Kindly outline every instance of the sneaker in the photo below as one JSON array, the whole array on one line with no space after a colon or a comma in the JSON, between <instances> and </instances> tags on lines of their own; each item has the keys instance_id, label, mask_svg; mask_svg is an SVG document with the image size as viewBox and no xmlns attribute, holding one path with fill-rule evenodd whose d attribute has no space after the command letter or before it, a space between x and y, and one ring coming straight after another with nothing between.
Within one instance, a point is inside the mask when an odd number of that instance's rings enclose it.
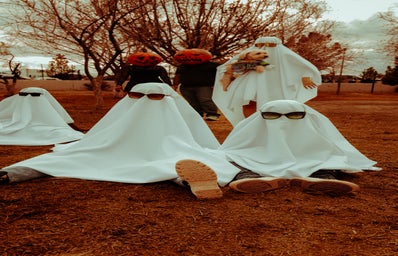
<instances>
[{"instance_id":1,"label":"sneaker","mask_svg":"<svg viewBox=\"0 0 398 256\"><path fill-rule=\"evenodd\" d=\"M321 169L311 174L310 177L314 178L327 179L337 179L338 175L341 171L339 170L331 170Z\"/></svg>"},{"instance_id":2,"label":"sneaker","mask_svg":"<svg viewBox=\"0 0 398 256\"><path fill-rule=\"evenodd\" d=\"M290 185L294 187L300 187L304 192L316 194L325 194L333 196L338 196L350 194L357 192L360 189L358 185L350 182L340 180L332 179L324 179L307 177L305 178L295 178L290 181Z\"/></svg>"},{"instance_id":3,"label":"sneaker","mask_svg":"<svg viewBox=\"0 0 398 256\"><path fill-rule=\"evenodd\" d=\"M234 180L237 180L251 178L260 178L264 177L256 173L246 169L241 169L241 170L234 178ZM239 167L240 166L236 165L233 163L234 165Z\"/></svg>"},{"instance_id":4,"label":"sneaker","mask_svg":"<svg viewBox=\"0 0 398 256\"><path fill-rule=\"evenodd\" d=\"M277 177L262 177L260 178L247 178L234 181L229 184L229 187L237 191L245 193L256 193L274 190L283 188L288 186L290 182L286 179Z\"/></svg>"},{"instance_id":5,"label":"sneaker","mask_svg":"<svg viewBox=\"0 0 398 256\"><path fill-rule=\"evenodd\" d=\"M176 171L179 176L182 180L187 182L193 194L199 199L207 199L220 198L223 196L222 191L218 185L217 180L217 176L215 172L208 166L201 162L194 160L181 160L176 163Z\"/></svg>"},{"instance_id":6,"label":"sneaker","mask_svg":"<svg viewBox=\"0 0 398 256\"><path fill-rule=\"evenodd\" d=\"M218 121L219 120L219 116L211 115L207 115L206 118L206 120L211 121Z\"/></svg>"}]
</instances>

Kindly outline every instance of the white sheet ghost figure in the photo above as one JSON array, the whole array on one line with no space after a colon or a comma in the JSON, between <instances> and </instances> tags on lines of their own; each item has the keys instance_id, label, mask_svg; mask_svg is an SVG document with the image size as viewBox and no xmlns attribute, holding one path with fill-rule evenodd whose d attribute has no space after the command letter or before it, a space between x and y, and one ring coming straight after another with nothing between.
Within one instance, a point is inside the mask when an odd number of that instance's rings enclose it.
<instances>
[{"instance_id":1,"label":"white sheet ghost figure","mask_svg":"<svg viewBox=\"0 0 398 256\"><path fill-rule=\"evenodd\" d=\"M72 124L74 121L66 111L52 95L45 89L35 87L23 88L18 94L0 101L0 145L24 145L28 146L45 145L74 141L82 138L84 134L71 128L68 124Z\"/></svg>"},{"instance_id":2,"label":"white sheet ghost figure","mask_svg":"<svg viewBox=\"0 0 398 256\"><path fill-rule=\"evenodd\" d=\"M131 183L149 183L177 179L176 164L179 160L188 159L199 161L213 169L217 175L219 185L223 186L232 180L239 170L229 162L216 150L220 145L208 126L196 111L179 95L168 84L158 83L142 83L133 87L130 93L123 98L95 125L87 133L83 139L61 150L38 156L3 168L11 177L14 169L29 168L52 176Z\"/></svg>"},{"instance_id":3,"label":"white sheet ghost figure","mask_svg":"<svg viewBox=\"0 0 398 256\"><path fill-rule=\"evenodd\" d=\"M291 178L298 177L308 177L313 173L319 170L339 170L350 173L359 172L366 170L381 170L373 165L377 163L369 159L361 153L349 143L331 122L328 118L303 103L291 100L275 100L265 104L255 113L235 126L220 148L230 160L245 168L263 176Z\"/></svg>"},{"instance_id":4,"label":"white sheet ghost figure","mask_svg":"<svg viewBox=\"0 0 398 256\"><path fill-rule=\"evenodd\" d=\"M233 126L245 118L241 106L249 104L250 100L256 102L257 106L257 110L268 101L285 99L298 101L303 103L317 96L317 88L321 83L321 75L318 69L311 63L282 44L280 39L275 37L260 37L255 42L255 44L222 65L218 67L215 84L213 92L213 100L221 111ZM265 50L268 54L266 61L269 64L261 74L255 71L250 71L245 74L240 76L233 80L225 92L220 81L227 70L227 65L236 62L241 54L256 49L260 49ZM303 84L303 78L307 78L307 81L312 85Z\"/></svg>"}]
</instances>

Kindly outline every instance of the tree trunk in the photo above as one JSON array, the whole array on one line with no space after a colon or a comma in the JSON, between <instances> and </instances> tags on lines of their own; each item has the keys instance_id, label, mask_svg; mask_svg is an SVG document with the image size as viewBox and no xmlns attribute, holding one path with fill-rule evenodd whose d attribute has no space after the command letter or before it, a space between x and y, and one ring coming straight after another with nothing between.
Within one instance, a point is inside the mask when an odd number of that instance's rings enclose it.
<instances>
[{"instance_id":1,"label":"tree trunk","mask_svg":"<svg viewBox=\"0 0 398 256\"><path fill-rule=\"evenodd\" d=\"M3 79L6 89L7 92L5 96L7 97L12 96L15 94L15 83L9 83L8 79L3 78Z\"/></svg>"},{"instance_id":2,"label":"tree trunk","mask_svg":"<svg viewBox=\"0 0 398 256\"><path fill-rule=\"evenodd\" d=\"M375 85L375 80L373 80L372 83L371 90L371 94L373 94Z\"/></svg>"},{"instance_id":3,"label":"tree trunk","mask_svg":"<svg viewBox=\"0 0 398 256\"><path fill-rule=\"evenodd\" d=\"M102 90L103 75L100 75L91 81L93 89L94 94L96 101L95 109L102 109L104 106L104 101L103 97Z\"/></svg>"}]
</instances>

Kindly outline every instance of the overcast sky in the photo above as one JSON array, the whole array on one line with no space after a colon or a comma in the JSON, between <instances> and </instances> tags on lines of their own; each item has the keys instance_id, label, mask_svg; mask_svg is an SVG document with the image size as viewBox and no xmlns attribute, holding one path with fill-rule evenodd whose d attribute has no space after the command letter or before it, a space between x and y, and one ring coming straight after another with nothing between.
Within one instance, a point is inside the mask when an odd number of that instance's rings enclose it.
<instances>
[{"instance_id":1,"label":"overcast sky","mask_svg":"<svg viewBox=\"0 0 398 256\"><path fill-rule=\"evenodd\" d=\"M354 53L356 57L353 62L348 61L343 73L359 75L365 69L372 66L380 73L384 73L388 65L393 65L393 57L386 57L381 49L382 45L382 41L386 40L385 24L379 19L377 19L377 13L392 10L398 17L398 0L316 0L326 2L329 7L330 11L324 14L324 18L340 22L336 29L332 35L335 40L342 43ZM26 54L15 52L14 54L17 56L16 61L21 61L26 66L38 66L42 65L47 66L52 57L40 57L26 56ZM1 3L8 0L0 0L0 9L1 15L3 14L1 7L5 7Z\"/></svg>"},{"instance_id":2,"label":"overcast sky","mask_svg":"<svg viewBox=\"0 0 398 256\"><path fill-rule=\"evenodd\" d=\"M379 73L384 73L388 65L393 65L393 58L385 55L383 49L383 41L387 40L386 35L386 27L384 22L378 18L378 13L382 12L393 11L398 17L398 0L323 0L328 4L330 11L324 15L324 18L340 22L333 34L333 38L337 41L345 43L351 51L356 57L352 62L348 62L344 72L354 74L361 74L363 70L373 66Z\"/></svg>"},{"instance_id":3,"label":"overcast sky","mask_svg":"<svg viewBox=\"0 0 398 256\"><path fill-rule=\"evenodd\" d=\"M350 22L354 20L366 20L371 17L378 12L385 12L391 9L395 6L395 11L398 12L397 8L398 0L322 0L329 5L331 11L324 16L333 20L345 22Z\"/></svg>"}]
</instances>

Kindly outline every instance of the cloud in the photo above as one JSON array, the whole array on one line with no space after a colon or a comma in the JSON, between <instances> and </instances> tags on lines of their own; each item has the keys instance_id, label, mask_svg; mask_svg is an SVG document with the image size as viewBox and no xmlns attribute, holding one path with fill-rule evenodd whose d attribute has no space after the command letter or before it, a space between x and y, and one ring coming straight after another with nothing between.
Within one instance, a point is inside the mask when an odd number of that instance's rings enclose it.
<instances>
[{"instance_id":1,"label":"cloud","mask_svg":"<svg viewBox=\"0 0 398 256\"><path fill-rule=\"evenodd\" d=\"M388 26L386 22L378 17L378 15L375 15L366 20L355 20L348 23L341 22L337 23L336 27L332 34L334 40L338 41L348 48L348 55L352 55L353 57L352 61L347 61L347 65L345 68L345 73L348 72L361 75L362 71L370 67L374 67L379 73L384 73L387 67L394 64L392 57L388 57L384 49L384 45L388 38L386 31Z\"/></svg>"}]
</instances>

